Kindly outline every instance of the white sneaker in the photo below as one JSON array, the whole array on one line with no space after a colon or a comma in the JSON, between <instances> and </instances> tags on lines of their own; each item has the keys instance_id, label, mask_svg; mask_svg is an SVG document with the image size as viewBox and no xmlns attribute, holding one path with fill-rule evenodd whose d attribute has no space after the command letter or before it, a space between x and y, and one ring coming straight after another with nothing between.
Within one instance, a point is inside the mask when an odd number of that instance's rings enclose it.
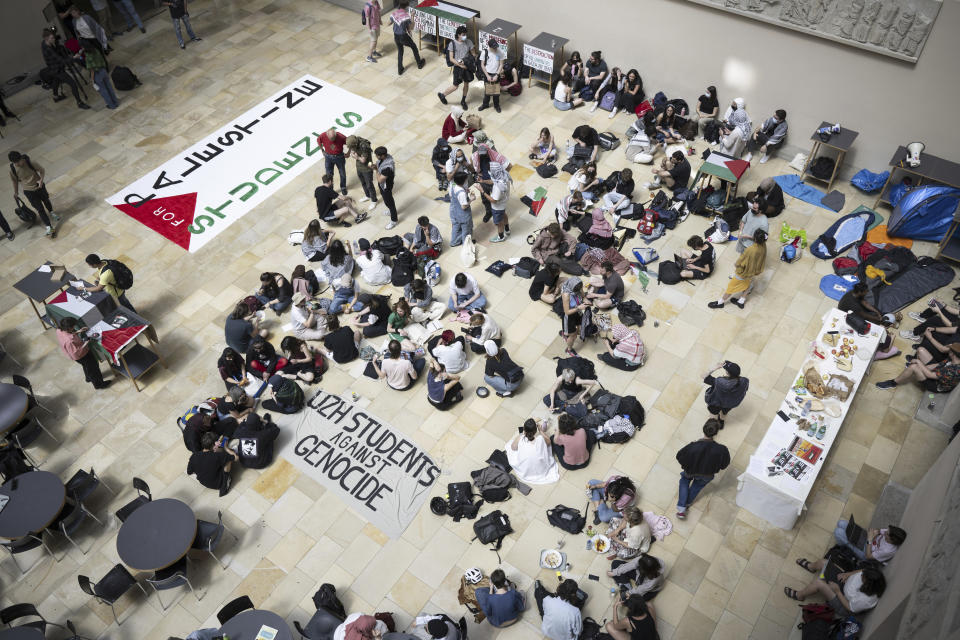
<instances>
[{"instance_id":1,"label":"white sneaker","mask_svg":"<svg viewBox=\"0 0 960 640\"><path fill-rule=\"evenodd\" d=\"M365 196L361 198L360 197L359 202L367 202L369 199L369 197Z\"/></svg>"},{"instance_id":2,"label":"white sneaker","mask_svg":"<svg viewBox=\"0 0 960 640\"><path fill-rule=\"evenodd\" d=\"M389 217L390 216L390 212L389 209L384 208L386 209L382 210L381 215Z\"/></svg>"},{"instance_id":3,"label":"white sneaker","mask_svg":"<svg viewBox=\"0 0 960 640\"><path fill-rule=\"evenodd\" d=\"M748 152L742 159L748 162L750 162L751 161L753 156L752 152Z\"/></svg>"},{"instance_id":4,"label":"white sneaker","mask_svg":"<svg viewBox=\"0 0 960 640\"><path fill-rule=\"evenodd\" d=\"M653 188L655 186L653 182L649 182L649 181L644 183L644 188L648 189L648 190Z\"/></svg>"},{"instance_id":5,"label":"white sneaker","mask_svg":"<svg viewBox=\"0 0 960 640\"><path fill-rule=\"evenodd\" d=\"M502 237L498 235L494 236L490 238L490 243L497 243L505 241L506 237L504 236Z\"/></svg>"},{"instance_id":6,"label":"white sneaker","mask_svg":"<svg viewBox=\"0 0 960 640\"><path fill-rule=\"evenodd\" d=\"M594 102L593 106L590 108L589 112L592 113L596 111L599 105L599 103L598 102Z\"/></svg>"},{"instance_id":7,"label":"white sneaker","mask_svg":"<svg viewBox=\"0 0 960 640\"><path fill-rule=\"evenodd\" d=\"M918 322L924 322L925 320L921 314L917 312L911 311L912 312L908 312L908 317Z\"/></svg>"},{"instance_id":8,"label":"white sneaker","mask_svg":"<svg viewBox=\"0 0 960 640\"><path fill-rule=\"evenodd\" d=\"M769 159L769 155L765 154L761 157L761 158L759 162L762 164L766 163Z\"/></svg>"},{"instance_id":9,"label":"white sneaker","mask_svg":"<svg viewBox=\"0 0 960 640\"><path fill-rule=\"evenodd\" d=\"M398 225L398 222L394 221L391 220L385 227L386 230L390 230L394 228Z\"/></svg>"},{"instance_id":10,"label":"white sneaker","mask_svg":"<svg viewBox=\"0 0 960 640\"><path fill-rule=\"evenodd\" d=\"M923 337L915 335L911 330L904 329L899 331L899 335L900 337L912 342L920 342Z\"/></svg>"},{"instance_id":11,"label":"white sneaker","mask_svg":"<svg viewBox=\"0 0 960 640\"><path fill-rule=\"evenodd\" d=\"M612 110L608 117L608 119L612 119L617 115L618 111L616 108Z\"/></svg>"},{"instance_id":12,"label":"white sneaker","mask_svg":"<svg viewBox=\"0 0 960 640\"><path fill-rule=\"evenodd\" d=\"M376 208L376 207L378 203L374 202L371 202L369 206L367 207L367 211L371 211Z\"/></svg>"}]
</instances>

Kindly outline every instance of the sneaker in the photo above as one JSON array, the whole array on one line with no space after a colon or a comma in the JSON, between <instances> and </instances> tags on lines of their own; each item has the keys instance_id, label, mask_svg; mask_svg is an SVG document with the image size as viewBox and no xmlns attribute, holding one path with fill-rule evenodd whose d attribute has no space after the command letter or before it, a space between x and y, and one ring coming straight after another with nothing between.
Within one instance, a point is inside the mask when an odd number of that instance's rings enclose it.
<instances>
[{"instance_id":1,"label":"sneaker","mask_svg":"<svg viewBox=\"0 0 960 640\"><path fill-rule=\"evenodd\" d=\"M385 226L385 230L390 230L394 228L398 225L398 221L392 221L392 220L386 225Z\"/></svg>"},{"instance_id":2,"label":"sneaker","mask_svg":"<svg viewBox=\"0 0 960 640\"><path fill-rule=\"evenodd\" d=\"M644 188L648 189L649 190L653 189L655 186L653 182L648 182L643 183Z\"/></svg>"},{"instance_id":3,"label":"sneaker","mask_svg":"<svg viewBox=\"0 0 960 640\"><path fill-rule=\"evenodd\" d=\"M765 154L760 158L760 164L763 164L769 161L769 155Z\"/></svg>"},{"instance_id":4,"label":"sneaker","mask_svg":"<svg viewBox=\"0 0 960 640\"><path fill-rule=\"evenodd\" d=\"M617 115L618 111L618 109L613 109L609 115L608 114L608 119L612 119Z\"/></svg>"},{"instance_id":5,"label":"sneaker","mask_svg":"<svg viewBox=\"0 0 960 640\"><path fill-rule=\"evenodd\" d=\"M741 309L745 309L745 302L741 301L738 299L730 299L733 304Z\"/></svg>"},{"instance_id":6,"label":"sneaker","mask_svg":"<svg viewBox=\"0 0 960 640\"><path fill-rule=\"evenodd\" d=\"M196 36L192 38L191 41L198 42L202 40L202 38L198 36Z\"/></svg>"},{"instance_id":7,"label":"sneaker","mask_svg":"<svg viewBox=\"0 0 960 640\"><path fill-rule=\"evenodd\" d=\"M924 322L925 320L921 314L920 313L911 311L912 312L908 312L908 317L918 322Z\"/></svg>"},{"instance_id":8,"label":"sneaker","mask_svg":"<svg viewBox=\"0 0 960 640\"><path fill-rule=\"evenodd\" d=\"M399 68L398 69L398 76L403 74L405 70L405 69L401 67Z\"/></svg>"},{"instance_id":9,"label":"sneaker","mask_svg":"<svg viewBox=\"0 0 960 640\"><path fill-rule=\"evenodd\" d=\"M502 398L511 396L512 392L509 391L504 393L496 392L495 391L495 395Z\"/></svg>"},{"instance_id":10,"label":"sneaker","mask_svg":"<svg viewBox=\"0 0 960 640\"><path fill-rule=\"evenodd\" d=\"M441 103L445 105L448 104L447 98L446 97L442 92L438 92L437 95Z\"/></svg>"},{"instance_id":11,"label":"sneaker","mask_svg":"<svg viewBox=\"0 0 960 640\"><path fill-rule=\"evenodd\" d=\"M53 232L52 227L50 226L46 226L45 235L47 236L51 236Z\"/></svg>"},{"instance_id":12,"label":"sneaker","mask_svg":"<svg viewBox=\"0 0 960 640\"><path fill-rule=\"evenodd\" d=\"M506 237L504 236L503 236L496 235L490 238L490 243L499 243L505 241Z\"/></svg>"},{"instance_id":13,"label":"sneaker","mask_svg":"<svg viewBox=\"0 0 960 640\"><path fill-rule=\"evenodd\" d=\"M753 156L752 152L748 152L747 154L743 156L742 160L749 162L751 161Z\"/></svg>"},{"instance_id":14,"label":"sneaker","mask_svg":"<svg viewBox=\"0 0 960 640\"><path fill-rule=\"evenodd\" d=\"M57 214L51 211L50 215L56 223L61 221L61 217Z\"/></svg>"},{"instance_id":15,"label":"sneaker","mask_svg":"<svg viewBox=\"0 0 960 640\"><path fill-rule=\"evenodd\" d=\"M578 354L575 350L571 348L567 348L565 351L566 355L571 356L578 356Z\"/></svg>"},{"instance_id":16,"label":"sneaker","mask_svg":"<svg viewBox=\"0 0 960 640\"><path fill-rule=\"evenodd\" d=\"M876 387L880 389L892 389L898 386L894 380L890 379L890 380L881 381L876 383Z\"/></svg>"},{"instance_id":17,"label":"sneaker","mask_svg":"<svg viewBox=\"0 0 960 640\"><path fill-rule=\"evenodd\" d=\"M686 512L677 511L676 513L676 517L681 520L685 520L686 518Z\"/></svg>"},{"instance_id":18,"label":"sneaker","mask_svg":"<svg viewBox=\"0 0 960 640\"><path fill-rule=\"evenodd\" d=\"M375 209L378 204L377 202L371 202L369 206L367 207L367 211L372 211Z\"/></svg>"},{"instance_id":19,"label":"sneaker","mask_svg":"<svg viewBox=\"0 0 960 640\"><path fill-rule=\"evenodd\" d=\"M912 330L908 330L904 329L899 331L899 336L904 339L912 342L919 343L923 338L914 334Z\"/></svg>"},{"instance_id":20,"label":"sneaker","mask_svg":"<svg viewBox=\"0 0 960 640\"><path fill-rule=\"evenodd\" d=\"M708 303L708 308L715 309L721 309L724 307L724 303L716 301L713 301Z\"/></svg>"},{"instance_id":21,"label":"sneaker","mask_svg":"<svg viewBox=\"0 0 960 640\"><path fill-rule=\"evenodd\" d=\"M88 110L92 108L86 103L82 102L81 102L77 104L78 108L84 110Z\"/></svg>"},{"instance_id":22,"label":"sneaker","mask_svg":"<svg viewBox=\"0 0 960 640\"><path fill-rule=\"evenodd\" d=\"M5 234L7 239L11 241L13 241L15 237L14 233L11 231L12 232L8 232Z\"/></svg>"},{"instance_id":23,"label":"sneaker","mask_svg":"<svg viewBox=\"0 0 960 640\"><path fill-rule=\"evenodd\" d=\"M590 113L594 113L597 109L599 105L598 104L597 102L594 102L593 106L591 107L589 111Z\"/></svg>"},{"instance_id":24,"label":"sneaker","mask_svg":"<svg viewBox=\"0 0 960 640\"><path fill-rule=\"evenodd\" d=\"M363 212L358 215L357 214L356 219L355 219L357 223L360 223L367 219L368 215L367 213Z\"/></svg>"},{"instance_id":25,"label":"sneaker","mask_svg":"<svg viewBox=\"0 0 960 640\"><path fill-rule=\"evenodd\" d=\"M365 59L367 62L376 63L377 61L376 59L371 56L368 55Z\"/></svg>"},{"instance_id":26,"label":"sneaker","mask_svg":"<svg viewBox=\"0 0 960 640\"><path fill-rule=\"evenodd\" d=\"M359 199L360 204L361 203L366 202L369 200L369 197L365 196Z\"/></svg>"},{"instance_id":27,"label":"sneaker","mask_svg":"<svg viewBox=\"0 0 960 640\"><path fill-rule=\"evenodd\" d=\"M179 45L182 50L185 49L185 45L184 43L180 43L180 45Z\"/></svg>"}]
</instances>

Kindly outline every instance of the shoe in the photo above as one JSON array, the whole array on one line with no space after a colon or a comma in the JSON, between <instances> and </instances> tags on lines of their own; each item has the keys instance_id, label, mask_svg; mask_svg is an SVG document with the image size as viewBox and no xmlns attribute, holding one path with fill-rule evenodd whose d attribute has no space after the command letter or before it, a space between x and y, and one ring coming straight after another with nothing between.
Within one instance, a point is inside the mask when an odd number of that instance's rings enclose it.
<instances>
[{"instance_id":1,"label":"shoe","mask_svg":"<svg viewBox=\"0 0 960 640\"><path fill-rule=\"evenodd\" d=\"M51 236L53 233L52 227L50 226L46 226L45 235L47 236Z\"/></svg>"},{"instance_id":2,"label":"shoe","mask_svg":"<svg viewBox=\"0 0 960 640\"><path fill-rule=\"evenodd\" d=\"M497 243L504 242L506 238L505 236L501 236L497 235L490 238L490 242L493 243Z\"/></svg>"},{"instance_id":3,"label":"shoe","mask_svg":"<svg viewBox=\"0 0 960 640\"><path fill-rule=\"evenodd\" d=\"M11 241L13 241L15 237L14 233L12 231L5 234L7 239Z\"/></svg>"},{"instance_id":4,"label":"shoe","mask_svg":"<svg viewBox=\"0 0 960 640\"><path fill-rule=\"evenodd\" d=\"M594 525L598 525L602 524L600 519L599 514L594 511L594 515L593 522Z\"/></svg>"},{"instance_id":5,"label":"shoe","mask_svg":"<svg viewBox=\"0 0 960 640\"><path fill-rule=\"evenodd\" d=\"M752 152L748 152L742 159L745 161L749 162L751 161L753 156Z\"/></svg>"},{"instance_id":6,"label":"shoe","mask_svg":"<svg viewBox=\"0 0 960 640\"><path fill-rule=\"evenodd\" d=\"M590 113L594 113L597 109L598 107L598 103L596 102L595 101L592 107L591 107L589 111Z\"/></svg>"},{"instance_id":7,"label":"shoe","mask_svg":"<svg viewBox=\"0 0 960 640\"><path fill-rule=\"evenodd\" d=\"M890 380L881 381L876 383L876 387L880 389L892 389L898 386L894 380L890 379Z\"/></svg>"},{"instance_id":8,"label":"shoe","mask_svg":"<svg viewBox=\"0 0 960 640\"><path fill-rule=\"evenodd\" d=\"M438 92L437 95L441 103L445 105L448 104L446 97L442 92Z\"/></svg>"},{"instance_id":9,"label":"shoe","mask_svg":"<svg viewBox=\"0 0 960 640\"><path fill-rule=\"evenodd\" d=\"M608 119L612 119L617 115L618 111L619 110L615 109L611 111L612 112L608 115Z\"/></svg>"},{"instance_id":10,"label":"shoe","mask_svg":"<svg viewBox=\"0 0 960 640\"><path fill-rule=\"evenodd\" d=\"M497 113L501 113L502 111L501 107L499 105L495 105L494 108Z\"/></svg>"},{"instance_id":11,"label":"shoe","mask_svg":"<svg viewBox=\"0 0 960 640\"><path fill-rule=\"evenodd\" d=\"M58 102L63 100L66 99L66 95L53 95L53 100L54 102Z\"/></svg>"},{"instance_id":12,"label":"shoe","mask_svg":"<svg viewBox=\"0 0 960 640\"><path fill-rule=\"evenodd\" d=\"M573 348L569 348L564 352L569 356L576 356L578 355L576 351L577 350L571 349Z\"/></svg>"},{"instance_id":13,"label":"shoe","mask_svg":"<svg viewBox=\"0 0 960 640\"><path fill-rule=\"evenodd\" d=\"M378 204L378 203L374 201L375 202L371 202L369 206L367 207L367 211L373 211L376 207Z\"/></svg>"},{"instance_id":14,"label":"shoe","mask_svg":"<svg viewBox=\"0 0 960 640\"><path fill-rule=\"evenodd\" d=\"M485 223L489 222L492 218L492 214L491 213L487 213L482 217L482 222Z\"/></svg>"},{"instance_id":15,"label":"shoe","mask_svg":"<svg viewBox=\"0 0 960 640\"><path fill-rule=\"evenodd\" d=\"M383 53L378 51L374 51L372 55L376 57L381 57L384 55Z\"/></svg>"},{"instance_id":16,"label":"shoe","mask_svg":"<svg viewBox=\"0 0 960 640\"><path fill-rule=\"evenodd\" d=\"M402 68L398 68L398 76L403 74L405 70L405 69L401 67Z\"/></svg>"},{"instance_id":17,"label":"shoe","mask_svg":"<svg viewBox=\"0 0 960 640\"><path fill-rule=\"evenodd\" d=\"M899 336L904 339L913 342L918 343L922 340L922 336L918 336L911 330L904 329L899 331Z\"/></svg>"},{"instance_id":18,"label":"shoe","mask_svg":"<svg viewBox=\"0 0 960 640\"><path fill-rule=\"evenodd\" d=\"M390 230L394 228L398 225L398 221L392 221L392 220L386 225L385 226L385 230Z\"/></svg>"},{"instance_id":19,"label":"shoe","mask_svg":"<svg viewBox=\"0 0 960 640\"><path fill-rule=\"evenodd\" d=\"M908 312L908 317L918 322L924 322L925 320L921 314L920 313L911 311L912 312Z\"/></svg>"},{"instance_id":20,"label":"shoe","mask_svg":"<svg viewBox=\"0 0 960 640\"><path fill-rule=\"evenodd\" d=\"M365 59L367 62L376 63L377 61L376 59L371 56L368 55Z\"/></svg>"},{"instance_id":21,"label":"shoe","mask_svg":"<svg viewBox=\"0 0 960 640\"><path fill-rule=\"evenodd\" d=\"M425 61L426 60L422 59L417 63L417 68L420 69L422 69L425 65Z\"/></svg>"},{"instance_id":22,"label":"shoe","mask_svg":"<svg viewBox=\"0 0 960 640\"><path fill-rule=\"evenodd\" d=\"M61 217L57 214L56 214L51 211L50 214L54 221L58 223L61 221Z\"/></svg>"},{"instance_id":23,"label":"shoe","mask_svg":"<svg viewBox=\"0 0 960 640\"><path fill-rule=\"evenodd\" d=\"M193 37L191 40L195 42L198 42L202 40L202 38L200 37Z\"/></svg>"},{"instance_id":24,"label":"shoe","mask_svg":"<svg viewBox=\"0 0 960 640\"><path fill-rule=\"evenodd\" d=\"M357 214L356 219L355 219L357 223L360 223L367 219L368 215L367 213L363 212L358 215Z\"/></svg>"},{"instance_id":25,"label":"shoe","mask_svg":"<svg viewBox=\"0 0 960 640\"><path fill-rule=\"evenodd\" d=\"M113 380L108 380L110 381L106 381L100 386L95 387L95 389L105 389L112 385Z\"/></svg>"},{"instance_id":26,"label":"shoe","mask_svg":"<svg viewBox=\"0 0 960 640\"><path fill-rule=\"evenodd\" d=\"M360 204L361 203L369 201L369 197L365 196L359 199Z\"/></svg>"},{"instance_id":27,"label":"shoe","mask_svg":"<svg viewBox=\"0 0 960 640\"><path fill-rule=\"evenodd\" d=\"M681 520L685 520L686 518L686 512L682 512L678 511L676 513L676 517Z\"/></svg>"},{"instance_id":28,"label":"shoe","mask_svg":"<svg viewBox=\"0 0 960 640\"><path fill-rule=\"evenodd\" d=\"M741 309L745 309L745 302L742 302L737 299L730 299L733 304Z\"/></svg>"},{"instance_id":29,"label":"shoe","mask_svg":"<svg viewBox=\"0 0 960 640\"><path fill-rule=\"evenodd\" d=\"M180 43L180 45L179 45L182 50L185 49L185 45L184 43Z\"/></svg>"},{"instance_id":30,"label":"shoe","mask_svg":"<svg viewBox=\"0 0 960 640\"><path fill-rule=\"evenodd\" d=\"M86 103L82 102L81 102L77 104L78 108L84 110L88 110L92 108Z\"/></svg>"},{"instance_id":31,"label":"shoe","mask_svg":"<svg viewBox=\"0 0 960 640\"><path fill-rule=\"evenodd\" d=\"M348 194L348 192L346 188L342 188L341 191L341 195L343 196L347 196Z\"/></svg>"},{"instance_id":32,"label":"shoe","mask_svg":"<svg viewBox=\"0 0 960 640\"><path fill-rule=\"evenodd\" d=\"M760 164L763 164L769 161L769 155L765 154L760 158Z\"/></svg>"},{"instance_id":33,"label":"shoe","mask_svg":"<svg viewBox=\"0 0 960 640\"><path fill-rule=\"evenodd\" d=\"M712 309L721 309L724 307L724 303L715 301L713 301L708 303L708 307Z\"/></svg>"},{"instance_id":34,"label":"shoe","mask_svg":"<svg viewBox=\"0 0 960 640\"><path fill-rule=\"evenodd\" d=\"M506 237L510 237L511 235L511 231L509 228L505 228L505 230L504 232Z\"/></svg>"},{"instance_id":35,"label":"shoe","mask_svg":"<svg viewBox=\"0 0 960 640\"><path fill-rule=\"evenodd\" d=\"M654 183L648 181L643 184L644 188L650 190L654 188Z\"/></svg>"},{"instance_id":36,"label":"shoe","mask_svg":"<svg viewBox=\"0 0 960 640\"><path fill-rule=\"evenodd\" d=\"M488 105L481 105L478 109L478 111L481 111L486 109L489 108Z\"/></svg>"},{"instance_id":37,"label":"shoe","mask_svg":"<svg viewBox=\"0 0 960 640\"><path fill-rule=\"evenodd\" d=\"M140 27L139 29L142 34L144 34L146 33L146 29L144 27Z\"/></svg>"},{"instance_id":38,"label":"shoe","mask_svg":"<svg viewBox=\"0 0 960 640\"><path fill-rule=\"evenodd\" d=\"M498 392L495 392L495 395L502 398L511 396L512 392L507 391L509 392L502 393Z\"/></svg>"},{"instance_id":39,"label":"shoe","mask_svg":"<svg viewBox=\"0 0 960 640\"><path fill-rule=\"evenodd\" d=\"M465 110L469 109L468 108L467 102L465 98L463 98L460 103L462 108Z\"/></svg>"}]
</instances>

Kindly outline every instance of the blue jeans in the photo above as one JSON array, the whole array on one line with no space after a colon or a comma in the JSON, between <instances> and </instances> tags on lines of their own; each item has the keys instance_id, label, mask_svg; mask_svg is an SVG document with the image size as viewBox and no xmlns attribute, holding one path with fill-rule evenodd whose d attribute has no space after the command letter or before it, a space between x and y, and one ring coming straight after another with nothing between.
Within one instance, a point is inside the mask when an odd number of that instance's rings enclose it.
<instances>
[{"instance_id":1,"label":"blue jeans","mask_svg":"<svg viewBox=\"0 0 960 640\"><path fill-rule=\"evenodd\" d=\"M340 190L345 193L346 189L346 174L345 155L331 155L324 153L325 171L326 174L333 176L335 167L338 169L340 177Z\"/></svg>"},{"instance_id":2,"label":"blue jeans","mask_svg":"<svg viewBox=\"0 0 960 640\"><path fill-rule=\"evenodd\" d=\"M488 302L482 292L476 300L468 305L467 309L476 310L485 307ZM448 309L454 312L454 299L452 295L448 300ZM457 294L457 303L461 303L470 298L468 297L469 296Z\"/></svg>"},{"instance_id":3,"label":"blue jeans","mask_svg":"<svg viewBox=\"0 0 960 640\"><path fill-rule=\"evenodd\" d=\"M292 299L286 301L273 303L268 306L278 314L284 311L290 307L292 303ZM266 305L270 300L265 296L259 294L255 296L261 303Z\"/></svg>"},{"instance_id":4,"label":"blue jeans","mask_svg":"<svg viewBox=\"0 0 960 640\"><path fill-rule=\"evenodd\" d=\"M714 477L713 475L707 476L688 476L685 472L681 472L679 484L679 494L677 507L680 512L685 512L687 508L692 504L700 492Z\"/></svg>"},{"instance_id":5,"label":"blue jeans","mask_svg":"<svg viewBox=\"0 0 960 640\"><path fill-rule=\"evenodd\" d=\"M621 515L605 503L605 490L601 487L591 489L591 501L598 502L596 509L596 514L602 522L609 522L612 518ZM603 485L603 480L593 479L589 481L589 485Z\"/></svg>"},{"instance_id":6,"label":"blue jeans","mask_svg":"<svg viewBox=\"0 0 960 640\"><path fill-rule=\"evenodd\" d=\"M857 556L858 559L862 561L866 560L866 556L865 551L854 546L848 539L846 533L846 529L848 525L848 521L843 519L839 519L834 534L837 544L845 547Z\"/></svg>"},{"instance_id":7,"label":"blue jeans","mask_svg":"<svg viewBox=\"0 0 960 640\"><path fill-rule=\"evenodd\" d=\"M354 292L352 289L335 290L328 312L328 313L333 314L340 313L344 304L350 301L354 297Z\"/></svg>"},{"instance_id":8,"label":"blue jeans","mask_svg":"<svg viewBox=\"0 0 960 640\"><path fill-rule=\"evenodd\" d=\"M507 382L502 376L494 376L484 375L484 381L496 391L501 394L514 391L520 386L521 382L511 383Z\"/></svg>"},{"instance_id":9,"label":"blue jeans","mask_svg":"<svg viewBox=\"0 0 960 640\"><path fill-rule=\"evenodd\" d=\"M472 219L461 221L451 219L452 229L450 246L452 247L461 245L467 235L472 235L473 231L473 223Z\"/></svg>"},{"instance_id":10,"label":"blue jeans","mask_svg":"<svg viewBox=\"0 0 960 640\"><path fill-rule=\"evenodd\" d=\"M120 105L108 73L105 69L97 69L93 75L93 79L99 93L103 99L106 105L110 109L115 109Z\"/></svg>"},{"instance_id":11,"label":"blue jeans","mask_svg":"<svg viewBox=\"0 0 960 640\"><path fill-rule=\"evenodd\" d=\"M571 110L573 107L572 103L558 100L553 98L553 105L559 110L564 111Z\"/></svg>"},{"instance_id":12,"label":"blue jeans","mask_svg":"<svg viewBox=\"0 0 960 640\"><path fill-rule=\"evenodd\" d=\"M184 14L181 18L172 18L175 29L176 36L179 43L181 46L185 44L182 37L180 22L182 20L187 32L188 36L193 40L197 39L197 37L193 31L190 23L188 14Z\"/></svg>"},{"instance_id":13,"label":"blue jeans","mask_svg":"<svg viewBox=\"0 0 960 640\"><path fill-rule=\"evenodd\" d=\"M114 7L122 14L128 29L131 29L135 24L138 28L143 29L143 24L139 15L133 5L131 0L113 0Z\"/></svg>"}]
</instances>

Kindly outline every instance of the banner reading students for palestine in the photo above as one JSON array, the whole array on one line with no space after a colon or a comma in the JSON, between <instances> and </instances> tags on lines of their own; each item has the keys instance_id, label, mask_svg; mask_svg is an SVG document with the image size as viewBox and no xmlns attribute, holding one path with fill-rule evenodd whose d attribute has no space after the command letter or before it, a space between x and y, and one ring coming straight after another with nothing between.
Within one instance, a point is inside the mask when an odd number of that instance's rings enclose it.
<instances>
[{"instance_id":1,"label":"banner reading students for palestine","mask_svg":"<svg viewBox=\"0 0 960 640\"><path fill-rule=\"evenodd\" d=\"M392 538L398 538L416 515L441 471L427 452L382 421L351 402L320 389L305 406L293 438L282 446L281 455L328 489L333 491L362 518L370 522Z\"/></svg>"},{"instance_id":2,"label":"banner reading students for palestine","mask_svg":"<svg viewBox=\"0 0 960 640\"><path fill-rule=\"evenodd\" d=\"M320 160L323 155L316 138L332 125L348 137L384 108L380 105L309 75L299 79L109 198L106 202L190 252L196 252L229 226Z\"/></svg>"}]
</instances>

